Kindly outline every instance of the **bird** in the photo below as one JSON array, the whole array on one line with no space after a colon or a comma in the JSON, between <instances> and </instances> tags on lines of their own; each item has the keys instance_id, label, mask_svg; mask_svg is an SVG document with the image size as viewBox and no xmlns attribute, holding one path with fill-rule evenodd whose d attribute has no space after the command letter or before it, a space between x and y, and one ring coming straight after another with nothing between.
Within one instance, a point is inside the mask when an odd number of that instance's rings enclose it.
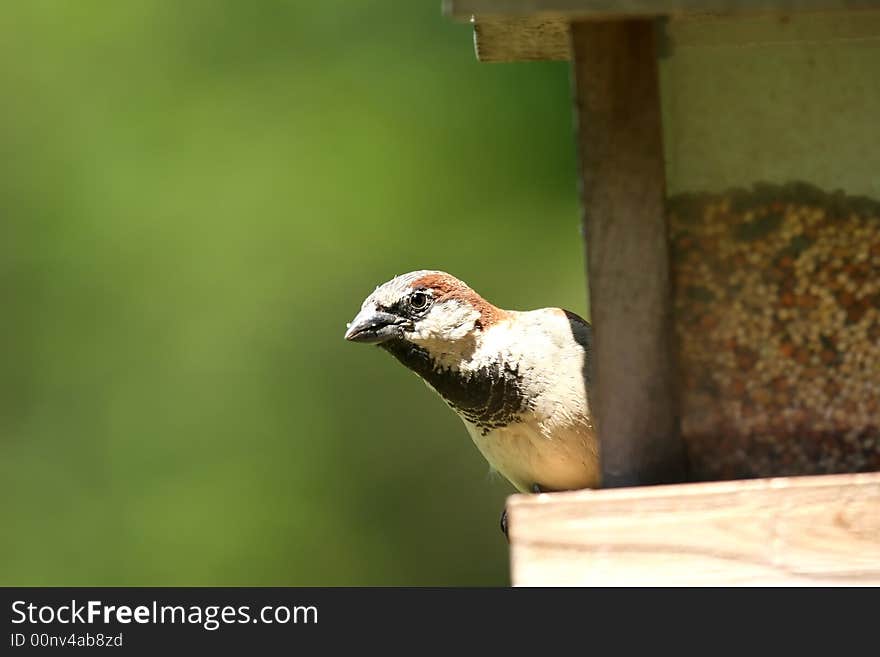
<instances>
[{"instance_id":1,"label":"bird","mask_svg":"<svg viewBox=\"0 0 880 657\"><path fill-rule=\"evenodd\" d=\"M354 319L348 323L344 338L351 342L377 345L422 379L461 418L472 441L489 465L521 493L540 493L598 487L600 479L599 448L589 403L592 333L590 324L575 313L555 307L525 311L505 310L494 305L461 280L444 271L420 270L399 275L380 285L366 297ZM506 513L502 513L502 530L507 534Z\"/></svg>"}]
</instances>

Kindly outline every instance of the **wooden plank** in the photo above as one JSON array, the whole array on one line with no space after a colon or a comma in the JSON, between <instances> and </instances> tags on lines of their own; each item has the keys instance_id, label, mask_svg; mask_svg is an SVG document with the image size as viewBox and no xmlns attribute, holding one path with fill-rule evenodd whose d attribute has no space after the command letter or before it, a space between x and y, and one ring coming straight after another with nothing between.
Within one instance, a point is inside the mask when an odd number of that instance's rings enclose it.
<instances>
[{"instance_id":1,"label":"wooden plank","mask_svg":"<svg viewBox=\"0 0 880 657\"><path fill-rule=\"evenodd\" d=\"M472 16L524 16L542 13L553 14L572 20L587 18L604 18L613 17L624 18L666 16L673 16L691 13L762 13L805 11L847 10L880 7L880 0L444 0L444 13L456 19L470 20Z\"/></svg>"},{"instance_id":2,"label":"wooden plank","mask_svg":"<svg viewBox=\"0 0 880 657\"><path fill-rule=\"evenodd\" d=\"M687 47L695 34L698 43L700 24L776 17L790 17L793 11L808 16L815 13L850 9L880 9L880 0L845 2L838 0L778 3L734 2L730 0L694 0L690 3L650 1L622 3L610 1L588 0L522 2L498 0L453 0L445 5L446 13L455 19L472 21L474 25L474 41L477 58L483 62L562 61L572 58L567 24L579 20L664 16L672 19L669 25L670 37L674 39L677 47ZM676 27L683 24L689 26L690 30L678 31ZM710 31L706 37L712 39L715 35ZM819 38L827 38L827 31Z\"/></svg>"},{"instance_id":3,"label":"wooden plank","mask_svg":"<svg viewBox=\"0 0 880 657\"><path fill-rule=\"evenodd\" d=\"M599 430L604 487L676 482L684 480L685 457L678 427L665 200L665 185L660 103L653 20L582 22L572 24L574 94L581 183L581 195L589 279L593 341L591 409Z\"/></svg>"},{"instance_id":4,"label":"wooden plank","mask_svg":"<svg viewBox=\"0 0 880 657\"><path fill-rule=\"evenodd\" d=\"M479 19L474 24L474 42L477 59L482 62L545 61L562 61L570 59L569 24L565 19L539 17L508 17Z\"/></svg>"},{"instance_id":5,"label":"wooden plank","mask_svg":"<svg viewBox=\"0 0 880 657\"><path fill-rule=\"evenodd\" d=\"M522 586L618 586L831 585L880 585L880 472L693 484L536 495L514 495L508 501L513 585Z\"/></svg>"}]
</instances>

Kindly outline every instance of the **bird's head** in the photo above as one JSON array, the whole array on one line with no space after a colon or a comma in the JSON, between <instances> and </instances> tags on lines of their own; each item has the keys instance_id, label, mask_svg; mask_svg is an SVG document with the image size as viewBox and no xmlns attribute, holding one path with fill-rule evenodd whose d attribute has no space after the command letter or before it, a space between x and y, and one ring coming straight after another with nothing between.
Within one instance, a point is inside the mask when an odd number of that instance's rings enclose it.
<instances>
[{"instance_id":1,"label":"bird's head","mask_svg":"<svg viewBox=\"0 0 880 657\"><path fill-rule=\"evenodd\" d=\"M451 275L440 271L421 270L401 275L379 286L364 301L360 311L348 326L345 337L348 341L379 344L401 340L424 348L438 347L442 350L450 344L471 340L476 334L501 318L505 313L488 302L463 282Z\"/></svg>"}]
</instances>

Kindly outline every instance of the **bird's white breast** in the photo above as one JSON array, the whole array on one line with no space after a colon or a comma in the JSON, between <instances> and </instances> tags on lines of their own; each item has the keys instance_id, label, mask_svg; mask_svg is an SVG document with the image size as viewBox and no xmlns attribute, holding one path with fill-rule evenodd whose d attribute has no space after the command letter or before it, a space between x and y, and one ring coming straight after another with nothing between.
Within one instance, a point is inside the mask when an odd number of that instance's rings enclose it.
<instances>
[{"instance_id":1,"label":"bird's white breast","mask_svg":"<svg viewBox=\"0 0 880 657\"><path fill-rule=\"evenodd\" d=\"M492 467L509 480L519 491L530 491L535 483L545 490L563 490L597 486L599 482L598 449L588 406L586 375L589 366L582 336L572 334L582 326L573 326L564 313L555 308L513 313L512 319L491 327L482 334L471 357L460 365L461 369L480 368L494 358L517 364L523 386L531 395L531 409L521 414L518 421L489 431L463 420L476 446Z\"/></svg>"},{"instance_id":2,"label":"bird's white breast","mask_svg":"<svg viewBox=\"0 0 880 657\"><path fill-rule=\"evenodd\" d=\"M491 430L484 435L481 429L465 420L465 424L474 443L493 469L497 471L507 479L521 492L531 492L535 483L543 490L567 490L598 486L599 478L597 452L593 436L581 427L574 426L562 427L549 436L531 422L526 421Z\"/></svg>"}]
</instances>

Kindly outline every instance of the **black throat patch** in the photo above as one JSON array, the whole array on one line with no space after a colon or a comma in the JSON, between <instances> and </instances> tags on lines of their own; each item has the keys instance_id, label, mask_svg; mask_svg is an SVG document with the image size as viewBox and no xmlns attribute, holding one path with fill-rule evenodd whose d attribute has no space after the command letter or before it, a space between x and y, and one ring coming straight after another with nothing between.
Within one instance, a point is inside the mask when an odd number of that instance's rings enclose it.
<instances>
[{"instance_id":1,"label":"black throat patch","mask_svg":"<svg viewBox=\"0 0 880 657\"><path fill-rule=\"evenodd\" d=\"M497 363L466 373L439 366L427 350L403 340L391 340L380 345L434 388L458 414L481 429L482 435L486 435L490 430L521 421L520 414L531 408L531 401L523 394L522 378L518 369L502 363Z\"/></svg>"}]
</instances>

